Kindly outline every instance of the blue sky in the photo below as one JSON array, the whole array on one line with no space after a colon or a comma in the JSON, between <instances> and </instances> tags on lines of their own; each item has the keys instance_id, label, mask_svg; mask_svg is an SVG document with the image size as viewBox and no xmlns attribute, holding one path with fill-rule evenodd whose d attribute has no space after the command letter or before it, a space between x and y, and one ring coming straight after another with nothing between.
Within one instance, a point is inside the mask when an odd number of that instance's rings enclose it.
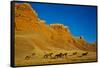
<instances>
[{"instance_id":1,"label":"blue sky","mask_svg":"<svg viewBox=\"0 0 100 68\"><path fill-rule=\"evenodd\" d=\"M88 41L90 43L94 42L95 40L96 42L96 27L97 29L96 22L96 17L97 19L96 15L97 9L95 6L80 6L74 5L76 6L70 5L62 5L52 4L36 3L30 3L33 9L38 13L38 17L41 19L46 21L46 24L50 24L55 23L64 24L64 25L69 27L70 31L72 34L73 35L77 37L79 36L83 36L87 42Z\"/></svg>"}]
</instances>

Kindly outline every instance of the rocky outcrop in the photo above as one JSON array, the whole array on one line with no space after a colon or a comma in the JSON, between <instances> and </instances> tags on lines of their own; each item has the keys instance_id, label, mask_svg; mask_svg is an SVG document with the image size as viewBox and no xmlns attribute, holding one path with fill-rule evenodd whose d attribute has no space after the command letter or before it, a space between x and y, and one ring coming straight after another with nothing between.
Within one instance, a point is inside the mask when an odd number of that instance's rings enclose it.
<instances>
[{"instance_id":1,"label":"rocky outcrop","mask_svg":"<svg viewBox=\"0 0 100 68\"><path fill-rule=\"evenodd\" d=\"M35 46L42 47L41 49L44 49L45 48L46 51L46 48L49 49L51 47L53 48L54 47L55 48L65 49L65 50L87 50L87 51L95 51L96 49L94 46L91 46L92 45L86 42L86 41L83 39L83 37L75 38L75 37L74 38L70 31L69 28L63 25L63 24L51 24L47 25L45 20L42 20L38 18L38 14L35 12L35 10L31 8L31 6L28 4L25 3L25 4L17 4L15 5L15 31L20 31L21 32L21 31L24 31L24 34L25 32L33 32L33 34L37 34L37 35L34 35L32 36L33 37L33 39L35 38L36 39L36 37L39 38L40 35L40 38L42 40L43 43L39 43L39 46L37 45ZM38 41L40 42L39 40L33 40L33 42ZM38 34L39 36L37 37ZM42 38L44 38L43 40ZM40 45L41 44L41 46ZM43 42L44 41L44 42ZM38 43L37 43L38 44ZM43 44L43 45L42 45ZM45 45L45 46L44 46ZM52 49L51 50L52 50Z\"/></svg>"},{"instance_id":2,"label":"rocky outcrop","mask_svg":"<svg viewBox=\"0 0 100 68\"><path fill-rule=\"evenodd\" d=\"M35 30L33 31L38 31L38 28L37 30L38 26L37 24L38 22L38 18L36 12L32 10L31 6L30 5L25 3L26 4L16 4L15 11L15 29L17 30L28 31Z\"/></svg>"}]
</instances>

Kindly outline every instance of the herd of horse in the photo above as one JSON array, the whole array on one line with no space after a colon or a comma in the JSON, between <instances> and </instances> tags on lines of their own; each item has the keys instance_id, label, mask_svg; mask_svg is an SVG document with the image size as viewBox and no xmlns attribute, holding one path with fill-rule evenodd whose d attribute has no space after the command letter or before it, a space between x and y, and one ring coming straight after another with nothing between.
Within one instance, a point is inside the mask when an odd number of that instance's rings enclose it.
<instances>
[{"instance_id":1,"label":"herd of horse","mask_svg":"<svg viewBox=\"0 0 100 68\"><path fill-rule=\"evenodd\" d=\"M48 53L44 55L43 54L43 59L51 59L64 58L69 56L73 56L76 55L77 57L81 57L89 55L88 54L88 52L81 53L81 55L79 56L77 56L78 52L73 52L72 54L68 55L68 53L57 53L59 54ZM35 56L37 54L33 53L31 55L27 56L25 56L25 60L29 60Z\"/></svg>"},{"instance_id":2,"label":"herd of horse","mask_svg":"<svg viewBox=\"0 0 100 68\"><path fill-rule=\"evenodd\" d=\"M73 56L78 54L78 52L74 52L70 55L67 54L69 53L61 53L54 55L53 54L53 53L46 54L45 53L44 58L52 58L50 59L62 58L70 56ZM83 53L79 56L78 57L86 56L88 53L89 52L85 52Z\"/></svg>"}]
</instances>

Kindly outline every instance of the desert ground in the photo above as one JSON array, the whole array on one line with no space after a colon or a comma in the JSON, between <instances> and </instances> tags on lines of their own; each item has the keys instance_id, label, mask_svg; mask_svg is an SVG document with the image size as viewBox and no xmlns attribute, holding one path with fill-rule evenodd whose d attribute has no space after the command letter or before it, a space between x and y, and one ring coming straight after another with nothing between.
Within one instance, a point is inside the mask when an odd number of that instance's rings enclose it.
<instances>
[{"instance_id":1,"label":"desert ground","mask_svg":"<svg viewBox=\"0 0 100 68\"><path fill-rule=\"evenodd\" d=\"M32 65L37 65L46 64L50 64L65 63L69 63L84 62L89 62L96 61L96 53L95 51L91 51L75 50L68 50L70 51L63 49L50 47L49 43L47 43L46 39L36 33L36 35L34 32L28 33L24 32L26 33L22 32L23 33L19 32L16 31L15 40L16 41L15 44L15 62L16 66ZM47 44L49 49L46 49L45 46L47 46ZM41 41L44 40L46 41Z\"/></svg>"}]
</instances>

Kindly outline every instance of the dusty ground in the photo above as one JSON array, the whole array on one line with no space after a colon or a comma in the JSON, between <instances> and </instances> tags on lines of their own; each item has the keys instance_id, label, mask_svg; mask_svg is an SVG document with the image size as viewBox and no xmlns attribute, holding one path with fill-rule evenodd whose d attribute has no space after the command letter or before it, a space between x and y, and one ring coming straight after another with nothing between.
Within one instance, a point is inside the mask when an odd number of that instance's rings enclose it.
<instances>
[{"instance_id":1,"label":"dusty ground","mask_svg":"<svg viewBox=\"0 0 100 68\"><path fill-rule=\"evenodd\" d=\"M30 55L32 54L27 54L27 55L21 58L19 57L20 58L16 58L16 65L20 66L21 64L21 66L26 65L33 65L46 64L51 64L55 63L53 64L58 63L68 63L81 62L85 62L96 61L96 57L95 54L96 56L95 52L88 52L88 55L87 55L80 57L81 55L84 51L78 52L78 54L74 55L71 54L75 51L62 51L56 50L56 52L54 51L48 52L51 53L53 53L53 56L52 57L44 58L44 56L45 54L41 54L40 52L40 54L35 52L33 52L37 54L33 56ZM51 58L53 57L57 54L61 53L65 53L65 52L69 54L65 57L61 58ZM30 56L30 58L26 59L25 58L26 56ZM47 54L49 53L46 53L46 55Z\"/></svg>"},{"instance_id":2,"label":"dusty ground","mask_svg":"<svg viewBox=\"0 0 100 68\"><path fill-rule=\"evenodd\" d=\"M32 65L36 65L47 64L51 64L64 63L68 63L81 62L85 62L96 61L96 52L87 51L77 50L73 50L69 51L64 49L55 48L51 46L50 48L49 44L43 41L42 40L45 40L46 40L46 39L39 35L34 33L34 32L27 34L29 33L20 32L16 32L15 39L15 65L17 66ZM67 53L67 54L66 56L62 56L57 58L58 57L54 56L61 53L63 54ZM52 55L47 57L48 58L44 58L44 56L47 54L51 54L49 53L53 53ZM88 52L88 54L82 56L83 53L85 53ZM77 52L77 54L73 55L73 53L74 53ZM51 49L51 50L48 49L52 48ZM41 41L41 37L42 39Z\"/></svg>"}]
</instances>

